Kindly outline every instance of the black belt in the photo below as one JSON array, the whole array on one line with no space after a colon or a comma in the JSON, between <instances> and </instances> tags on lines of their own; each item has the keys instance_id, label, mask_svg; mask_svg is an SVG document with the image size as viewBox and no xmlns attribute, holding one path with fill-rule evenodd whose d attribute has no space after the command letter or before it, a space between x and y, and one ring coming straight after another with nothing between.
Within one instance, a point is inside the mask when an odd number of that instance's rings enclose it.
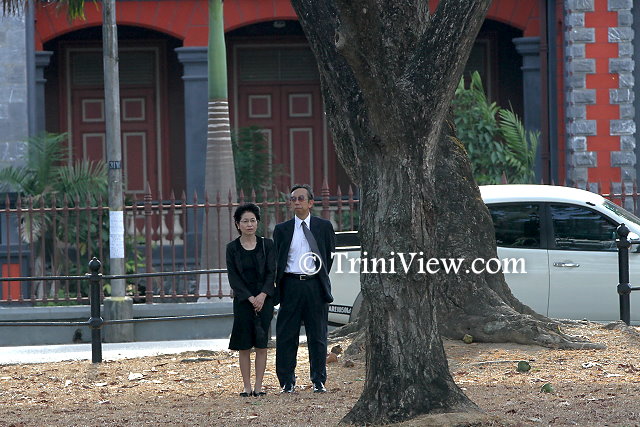
<instances>
[{"instance_id":1,"label":"black belt","mask_svg":"<svg viewBox=\"0 0 640 427\"><path fill-rule=\"evenodd\" d=\"M305 280L310 280L318 278L319 276L318 274L312 275L304 274L300 274L285 272L284 277L294 278L298 280L304 281Z\"/></svg>"}]
</instances>

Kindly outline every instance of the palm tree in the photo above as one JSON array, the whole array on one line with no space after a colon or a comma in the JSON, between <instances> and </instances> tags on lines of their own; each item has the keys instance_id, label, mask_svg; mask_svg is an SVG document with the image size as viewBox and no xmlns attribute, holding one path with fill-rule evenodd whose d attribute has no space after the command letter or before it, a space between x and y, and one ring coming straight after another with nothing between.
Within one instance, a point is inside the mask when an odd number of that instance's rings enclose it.
<instances>
[{"instance_id":1,"label":"palm tree","mask_svg":"<svg viewBox=\"0 0 640 427\"><path fill-rule=\"evenodd\" d=\"M221 201L227 201L230 194L234 200L236 196L236 185L229 117L227 71L222 0L209 0L208 79L208 126L205 171L205 192L209 202L216 203L219 197ZM228 209L221 209L209 215L203 226L203 236L208 236L208 241L203 238L201 264L203 268L221 268L224 264L224 247L232 235L233 228ZM200 295L207 295L208 289L211 294L218 294L217 282L205 276L201 276ZM222 285L222 294L228 294L230 289L226 283Z\"/></svg>"}]
</instances>

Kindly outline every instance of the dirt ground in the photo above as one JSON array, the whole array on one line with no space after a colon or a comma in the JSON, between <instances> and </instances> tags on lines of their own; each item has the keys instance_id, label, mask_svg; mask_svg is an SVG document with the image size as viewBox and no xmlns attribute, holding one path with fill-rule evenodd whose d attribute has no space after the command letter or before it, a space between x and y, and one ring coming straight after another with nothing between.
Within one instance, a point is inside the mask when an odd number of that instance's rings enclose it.
<instances>
[{"instance_id":1,"label":"dirt ground","mask_svg":"<svg viewBox=\"0 0 640 427\"><path fill-rule=\"evenodd\" d=\"M274 350L270 348L265 383L266 397L242 398L237 395L242 389L237 353L208 351L113 361L93 365L89 361L0 366L0 426L102 426L176 425L187 426L312 426L336 425L358 398L364 383L364 362L356 359L351 367L342 354L337 361L328 365L328 394L313 394L310 387L306 347L301 347L298 358L298 391L291 395L279 395L274 368ZM552 350L534 346L477 343L465 344L461 341L444 341L451 371L456 381L470 398L484 411L484 415L434 417L427 416L402 424L414 426L435 425L568 425L591 426L614 425L640 425L640 333L634 328L608 330L599 325L584 322L565 326L565 331L607 345L605 350ZM528 361L532 369L525 373L516 371L520 360ZM548 383L552 392L542 392L540 387Z\"/></svg>"}]
</instances>

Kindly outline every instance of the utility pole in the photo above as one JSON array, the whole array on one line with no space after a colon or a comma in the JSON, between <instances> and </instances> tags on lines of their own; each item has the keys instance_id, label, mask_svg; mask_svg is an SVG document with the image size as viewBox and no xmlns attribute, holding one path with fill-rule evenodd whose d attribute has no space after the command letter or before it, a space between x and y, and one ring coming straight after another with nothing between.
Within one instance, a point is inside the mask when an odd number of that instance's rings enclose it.
<instances>
[{"instance_id":1,"label":"utility pole","mask_svg":"<svg viewBox=\"0 0 640 427\"><path fill-rule=\"evenodd\" d=\"M103 51L106 139L108 171L109 233L109 241L110 275L124 275L124 234L122 158L121 139L119 78L118 57L118 44L115 0L103 0ZM127 319L133 316L132 299L125 296L125 280L121 279L111 280L111 297L105 299L104 310L106 319ZM133 326L129 324L109 326L105 331L105 342L120 342L133 341Z\"/></svg>"}]
</instances>

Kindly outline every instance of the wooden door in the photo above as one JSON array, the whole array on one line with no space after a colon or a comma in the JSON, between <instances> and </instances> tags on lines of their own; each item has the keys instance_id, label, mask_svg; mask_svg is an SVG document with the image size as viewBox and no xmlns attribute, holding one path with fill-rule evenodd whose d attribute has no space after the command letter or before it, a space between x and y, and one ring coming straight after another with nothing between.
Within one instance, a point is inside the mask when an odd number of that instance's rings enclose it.
<instances>
[{"instance_id":1,"label":"wooden door","mask_svg":"<svg viewBox=\"0 0 640 427\"><path fill-rule=\"evenodd\" d=\"M160 67L158 61L160 48L156 47L139 47L135 48L122 48L119 55L120 77L120 109L122 168L125 195L140 197L145 194L148 183L153 197L157 197L163 185L162 178L161 148L162 140L158 119L161 109L158 83L161 79L159 72ZM101 50L94 48L79 48L74 46L64 50L67 61L68 85L66 86L68 119L67 125L70 130L71 152L72 160L78 159L107 160L107 144L105 132L105 109Z\"/></svg>"},{"instance_id":2,"label":"wooden door","mask_svg":"<svg viewBox=\"0 0 640 427\"><path fill-rule=\"evenodd\" d=\"M123 177L126 194L144 194L148 182L153 195L158 193L158 153L156 131L156 121L154 93L152 89L141 88L139 89L121 89L121 132ZM102 90L90 89L78 89L73 91L73 155L74 159L107 160L106 151L104 96Z\"/></svg>"},{"instance_id":3,"label":"wooden door","mask_svg":"<svg viewBox=\"0 0 640 427\"><path fill-rule=\"evenodd\" d=\"M286 188L295 183L309 183L319 191L325 174L331 181L329 162L336 162L333 150L324 128L322 103L319 86L304 84L275 84L273 85L243 85L239 87L238 99L239 127L256 126L262 128L266 136L273 159L273 164L282 165L285 174L275 181L279 188Z\"/></svg>"}]
</instances>

